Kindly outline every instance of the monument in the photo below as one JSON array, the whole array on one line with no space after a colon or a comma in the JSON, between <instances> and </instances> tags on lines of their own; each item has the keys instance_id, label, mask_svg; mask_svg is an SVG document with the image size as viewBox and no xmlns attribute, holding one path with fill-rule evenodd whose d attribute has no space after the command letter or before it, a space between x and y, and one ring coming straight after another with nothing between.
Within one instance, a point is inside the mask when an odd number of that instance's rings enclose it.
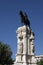
<instances>
[{"instance_id":1,"label":"monument","mask_svg":"<svg viewBox=\"0 0 43 65\"><path fill-rule=\"evenodd\" d=\"M35 37L34 33L30 27L30 21L29 21L27 16L25 12L24 14L22 11L20 11L21 21L23 24L22 26L18 28L16 32L17 34L17 50L16 59L14 63L14 65L36 65L36 59L35 54L34 51L35 53L34 40L34 35Z\"/></svg>"}]
</instances>

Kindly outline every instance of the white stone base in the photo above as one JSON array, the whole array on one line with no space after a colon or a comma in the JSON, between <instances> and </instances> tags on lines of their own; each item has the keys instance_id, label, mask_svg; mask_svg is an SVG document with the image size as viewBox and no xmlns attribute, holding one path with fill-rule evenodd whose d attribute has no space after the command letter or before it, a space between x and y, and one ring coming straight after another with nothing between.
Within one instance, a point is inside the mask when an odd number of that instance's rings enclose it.
<instances>
[{"instance_id":1,"label":"white stone base","mask_svg":"<svg viewBox=\"0 0 43 65\"><path fill-rule=\"evenodd\" d=\"M30 64L22 63L24 64L18 63L14 64L15 65L28 65Z\"/></svg>"},{"instance_id":2,"label":"white stone base","mask_svg":"<svg viewBox=\"0 0 43 65\"><path fill-rule=\"evenodd\" d=\"M13 64L16 65L22 65L22 63L15 63L17 64Z\"/></svg>"},{"instance_id":3,"label":"white stone base","mask_svg":"<svg viewBox=\"0 0 43 65\"><path fill-rule=\"evenodd\" d=\"M23 65L27 65L27 63L23 63Z\"/></svg>"}]
</instances>

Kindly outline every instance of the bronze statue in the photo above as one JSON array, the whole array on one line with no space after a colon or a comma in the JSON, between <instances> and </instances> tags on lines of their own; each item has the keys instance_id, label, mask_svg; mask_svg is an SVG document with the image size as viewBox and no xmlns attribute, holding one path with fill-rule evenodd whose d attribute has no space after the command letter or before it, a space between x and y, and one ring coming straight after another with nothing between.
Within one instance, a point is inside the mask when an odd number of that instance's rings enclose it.
<instances>
[{"instance_id":1,"label":"bronze statue","mask_svg":"<svg viewBox=\"0 0 43 65\"><path fill-rule=\"evenodd\" d=\"M20 11L21 21L23 23L27 26L27 24L30 28L30 21L28 19L27 14L22 12L23 11Z\"/></svg>"}]
</instances>

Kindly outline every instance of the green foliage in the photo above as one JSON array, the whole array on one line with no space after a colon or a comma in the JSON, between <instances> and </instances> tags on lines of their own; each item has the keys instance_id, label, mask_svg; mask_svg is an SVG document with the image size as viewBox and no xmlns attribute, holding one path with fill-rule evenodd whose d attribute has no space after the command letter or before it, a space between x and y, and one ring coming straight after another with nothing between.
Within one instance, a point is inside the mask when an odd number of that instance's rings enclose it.
<instances>
[{"instance_id":1,"label":"green foliage","mask_svg":"<svg viewBox=\"0 0 43 65\"><path fill-rule=\"evenodd\" d=\"M12 65L13 62L12 57L12 52L10 46L1 42L0 43L0 65Z\"/></svg>"},{"instance_id":2,"label":"green foliage","mask_svg":"<svg viewBox=\"0 0 43 65\"><path fill-rule=\"evenodd\" d=\"M40 61L37 61L37 65L43 65L43 59L40 59Z\"/></svg>"}]
</instances>

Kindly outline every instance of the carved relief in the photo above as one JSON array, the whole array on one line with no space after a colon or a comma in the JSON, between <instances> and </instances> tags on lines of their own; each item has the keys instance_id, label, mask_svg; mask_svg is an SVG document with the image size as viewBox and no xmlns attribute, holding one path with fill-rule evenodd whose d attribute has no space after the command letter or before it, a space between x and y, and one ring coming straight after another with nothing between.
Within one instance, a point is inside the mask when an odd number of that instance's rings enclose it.
<instances>
[{"instance_id":1,"label":"carved relief","mask_svg":"<svg viewBox=\"0 0 43 65\"><path fill-rule=\"evenodd\" d=\"M22 53L23 51L23 43L19 43L18 45L18 49L19 53Z\"/></svg>"}]
</instances>

